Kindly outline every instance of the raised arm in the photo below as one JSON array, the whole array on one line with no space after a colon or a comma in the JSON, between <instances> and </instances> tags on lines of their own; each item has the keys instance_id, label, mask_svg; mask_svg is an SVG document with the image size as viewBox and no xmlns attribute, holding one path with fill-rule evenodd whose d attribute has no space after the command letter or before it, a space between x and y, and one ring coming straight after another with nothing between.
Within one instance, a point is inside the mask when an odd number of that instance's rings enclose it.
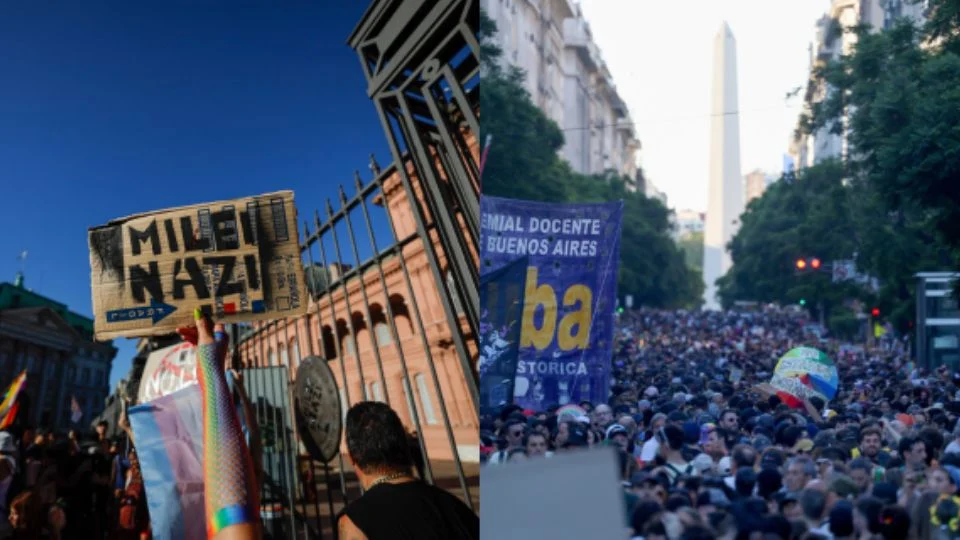
<instances>
[{"instance_id":1,"label":"raised arm","mask_svg":"<svg viewBox=\"0 0 960 540\"><path fill-rule=\"evenodd\" d=\"M208 538L219 540L258 540L261 536L259 495L252 457L243 435L226 379L224 361L229 340L221 325L215 325L196 309L197 376L202 398L204 454L203 458L205 503ZM180 332L188 339L187 333Z\"/></svg>"}]
</instances>

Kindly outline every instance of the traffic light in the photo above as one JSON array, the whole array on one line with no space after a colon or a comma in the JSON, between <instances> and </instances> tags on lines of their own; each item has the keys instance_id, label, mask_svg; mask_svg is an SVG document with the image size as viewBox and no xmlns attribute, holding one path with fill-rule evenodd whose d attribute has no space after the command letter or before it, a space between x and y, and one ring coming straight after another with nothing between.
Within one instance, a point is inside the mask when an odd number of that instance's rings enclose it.
<instances>
[{"instance_id":1,"label":"traffic light","mask_svg":"<svg viewBox=\"0 0 960 540\"><path fill-rule=\"evenodd\" d=\"M802 298L801 298L798 305L805 306L806 302L806 300Z\"/></svg>"},{"instance_id":2,"label":"traffic light","mask_svg":"<svg viewBox=\"0 0 960 540\"><path fill-rule=\"evenodd\" d=\"M622 314L624 312L624 308L622 306L617 308L617 312L618 314Z\"/></svg>"},{"instance_id":3,"label":"traffic light","mask_svg":"<svg viewBox=\"0 0 960 540\"><path fill-rule=\"evenodd\" d=\"M819 269L821 265L821 263L819 259L818 258L814 258L810 260L810 267L815 270Z\"/></svg>"},{"instance_id":4,"label":"traffic light","mask_svg":"<svg viewBox=\"0 0 960 540\"><path fill-rule=\"evenodd\" d=\"M802 270L806 268L807 264L806 260L802 259L798 259L796 262L796 267L798 270Z\"/></svg>"},{"instance_id":5,"label":"traffic light","mask_svg":"<svg viewBox=\"0 0 960 540\"><path fill-rule=\"evenodd\" d=\"M872 309L871 312L872 317L877 318L879 317L881 313L879 308L876 307Z\"/></svg>"},{"instance_id":6,"label":"traffic light","mask_svg":"<svg viewBox=\"0 0 960 540\"><path fill-rule=\"evenodd\" d=\"M795 262L795 267L797 271L807 271L805 270L820 271L823 266L822 262L818 257L814 257L797 258Z\"/></svg>"}]
</instances>

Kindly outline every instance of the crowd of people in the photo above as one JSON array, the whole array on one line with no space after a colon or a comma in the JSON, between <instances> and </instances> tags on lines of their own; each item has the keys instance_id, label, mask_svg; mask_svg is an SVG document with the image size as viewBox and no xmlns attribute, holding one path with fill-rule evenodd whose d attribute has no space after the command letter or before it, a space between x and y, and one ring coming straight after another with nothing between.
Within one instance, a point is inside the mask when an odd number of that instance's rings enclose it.
<instances>
[{"instance_id":1,"label":"crowd of people","mask_svg":"<svg viewBox=\"0 0 960 540\"><path fill-rule=\"evenodd\" d=\"M482 459L485 467L523 466L520 462L598 446L613 447L619 460L628 537L648 540L718 538L847 539L960 538L960 376L941 366L928 374L912 364L908 343L889 334L865 347L833 340L800 311L771 308L748 312L631 311L618 316L618 338L612 361L612 388L607 403L581 402L584 415L556 414L562 403L535 412L512 405L481 419ZM835 361L840 381L836 395L828 401L812 396L800 408L789 408L768 385L779 357L798 345L817 348Z\"/></svg>"},{"instance_id":2,"label":"crowd of people","mask_svg":"<svg viewBox=\"0 0 960 540\"><path fill-rule=\"evenodd\" d=\"M71 430L64 436L53 431L26 427L16 427L0 432L0 509L8 519L0 523L0 539L59 540L84 539L109 540L144 540L150 537L149 518L142 478L136 452L128 437L107 438L108 424L100 421L92 434Z\"/></svg>"}]
</instances>

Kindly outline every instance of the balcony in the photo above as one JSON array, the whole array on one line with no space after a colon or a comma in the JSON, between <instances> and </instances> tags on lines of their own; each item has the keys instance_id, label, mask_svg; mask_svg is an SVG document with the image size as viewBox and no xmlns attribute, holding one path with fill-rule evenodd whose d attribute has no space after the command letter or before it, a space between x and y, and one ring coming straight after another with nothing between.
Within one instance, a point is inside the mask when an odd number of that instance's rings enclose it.
<instances>
[{"instance_id":1,"label":"balcony","mask_svg":"<svg viewBox=\"0 0 960 540\"><path fill-rule=\"evenodd\" d=\"M595 70L599 68L600 64L600 56L599 49L593 41L589 26L585 20L581 18L568 18L563 21L563 35L565 47L573 48L577 49L579 55L584 64L591 70Z\"/></svg>"}]
</instances>

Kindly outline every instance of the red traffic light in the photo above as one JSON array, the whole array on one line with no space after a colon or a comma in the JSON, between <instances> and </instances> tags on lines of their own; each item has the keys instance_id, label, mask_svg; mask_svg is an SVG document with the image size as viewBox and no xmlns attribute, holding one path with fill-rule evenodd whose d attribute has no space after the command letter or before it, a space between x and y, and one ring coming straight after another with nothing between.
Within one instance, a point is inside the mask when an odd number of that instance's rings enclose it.
<instances>
[{"instance_id":1,"label":"red traffic light","mask_svg":"<svg viewBox=\"0 0 960 540\"><path fill-rule=\"evenodd\" d=\"M880 316L880 309L878 308L873 308L871 312L871 315L875 318Z\"/></svg>"},{"instance_id":2,"label":"red traffic light","mask_svg":"<svg viewBox=\"0 0 960 540\"><path fill-rule=\"evenodd\" d=\"M815 258L811 259L810 264L811 268L815 269L819 269L821 265L821 263L819 259L818 258Z\"/></svg>"},{"instance_id":3,"label":"red traffic light","mask_svg":"<svg viewBox=\"0 0 960 540\"><path fill-rule=\"evenodd\" d=\"M796 262L796 267L801 270L807 267L807 262L803 259L798 259Z\"/></svg>"}]
</instances>

